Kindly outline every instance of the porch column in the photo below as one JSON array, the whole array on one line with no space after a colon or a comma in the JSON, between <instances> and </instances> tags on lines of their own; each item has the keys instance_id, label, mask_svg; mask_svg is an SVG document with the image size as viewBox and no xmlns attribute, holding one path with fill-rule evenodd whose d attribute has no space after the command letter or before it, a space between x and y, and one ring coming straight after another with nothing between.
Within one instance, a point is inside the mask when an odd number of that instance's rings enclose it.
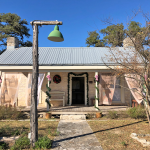
<instances>
[{"instance_id":1,"label":"porch column","mask_svg":"<svg viewBox=\"0 0 150 150\"><path fill-rule=\"evenodd\" d=\"M95 87L95 95L97 99L98 97L98 93L96 88ZM98 106L98 101L99 100L95 99L95 104L97 108ZM98 87L98 85L96 81L95 86ZM98 72L95 72L95 75L98 75Z\"/></svg>"},{"instance_id":2,"label":"porch column","mask_svg":"<svg viewBox=\"0 0 150 150\"><path fill-rule=\"evenodd\" d=\"M47 106L47 111L49 111L49 106L46 102ZM48 88L50 85L48 80L48 82ZM50 75L50 72L48 72L48 75Z\"/></svg>"},{"instance_id":3,"label":"porch column","mask_svg":"<svg viewBox=\"0 0 150 150\"><path fill-rule=\"evenodd\" d=\"M2 83L0 81L0 106L1 104L1 85ZM2 79L2 71L0 71L0 75L1 81ZM2 81L2 82L3 82L4 81Z\"/></svg>"}]
</instances>

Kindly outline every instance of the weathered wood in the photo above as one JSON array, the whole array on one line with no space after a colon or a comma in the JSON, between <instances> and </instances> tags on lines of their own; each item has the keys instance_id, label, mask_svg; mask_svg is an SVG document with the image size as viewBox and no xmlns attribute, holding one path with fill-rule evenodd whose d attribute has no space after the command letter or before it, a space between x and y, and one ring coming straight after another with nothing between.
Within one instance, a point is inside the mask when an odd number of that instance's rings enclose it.
<instances>
[{"instance_id":1,"label":"weathered wood","mask_svg":"<svg viewBox=\"0 0 150 150\"><path fill-rule=\"evenodd\" d=\"M62 25L62 21L38 21L34 20L36 21L31 21L30 24L32 25L36 25L34 24L39 25Z\"/></svg>"},{"instance_id":2,"label":"weathered wood","mask_svg":"<svg viewBox=\"0 0 150 150\"><path fill-rule=\"evenodd\" d=\"M37 93L38 95L37 91L38 83L39 69L38 64L39 66L38 61L38 25L35 24L34 26L33 33L33 50L32 54L33 60L33 65L32 80L32 84L31 97L31 101L30 118L30 122L31 138L31 145L34 146L35 146L35 143L38 139L38 126L37 109Z\"/></svg>"}]
</instances>

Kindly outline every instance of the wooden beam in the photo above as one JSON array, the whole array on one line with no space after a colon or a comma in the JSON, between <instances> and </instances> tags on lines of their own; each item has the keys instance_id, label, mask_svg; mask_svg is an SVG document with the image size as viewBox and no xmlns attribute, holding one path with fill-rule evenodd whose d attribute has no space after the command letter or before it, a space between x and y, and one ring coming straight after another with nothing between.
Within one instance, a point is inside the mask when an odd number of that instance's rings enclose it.
<instances>
[{"instance_id":1,"label":"wooden beam","mask_svg":"<svg viewBox=\"0 0 150 150\"><path fill-rule=\"evenodd\" d=\"M31 21L30 24L32 25L36 25L34 24L39 25L62 25L62 21L56 21L58 20L54 21L38 21L34 20L36 21Z\"/></svg>"}]
</instances>

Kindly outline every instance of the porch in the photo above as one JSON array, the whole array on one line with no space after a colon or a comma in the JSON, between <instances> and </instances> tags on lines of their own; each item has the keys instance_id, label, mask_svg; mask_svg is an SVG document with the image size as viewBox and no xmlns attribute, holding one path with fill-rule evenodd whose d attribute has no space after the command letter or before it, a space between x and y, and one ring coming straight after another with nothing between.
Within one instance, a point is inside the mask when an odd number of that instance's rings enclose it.
<instances>
[{"instance_id":1,"label":"porch","mask_svg":"<svg viewBox=\"0 0 150 150\"><path fill-rule=\"evenodd\" d=\"M69 114L81 114L96 113L98 110L93 106L87 106L75 105L77 106L73 106L57 107L51 107L49 112L53 113L51 114L54 115ZM109 111L124 111L129 107L127 106L98 106L98 108L103 112L101 113L105 114ZM47 112L47 108L42 107L38 107L38 113L40 114L46 112ZM30 108L29 107L27 108L23 108L22 111L30 113L28 112L30 112Z\"/></svg>"}]
</instances>

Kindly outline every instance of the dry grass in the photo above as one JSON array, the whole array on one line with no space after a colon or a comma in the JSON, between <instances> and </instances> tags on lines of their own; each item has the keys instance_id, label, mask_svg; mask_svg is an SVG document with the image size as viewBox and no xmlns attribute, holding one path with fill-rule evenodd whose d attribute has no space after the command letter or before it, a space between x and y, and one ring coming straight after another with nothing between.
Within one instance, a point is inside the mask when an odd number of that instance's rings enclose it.
<instances>
[{"instance_id":1,"label":"dry grass","mask_svg":"<svg viewBox=\"0 0 150 150\"><path fill-rule=\"evenodd\" d=\"M150 148L150 147L144 147L137 141L131 138L130 135L131 133L144 134L150 134L150 128L147 121L138 120L132 119L118 120L109 120L97 121L91 120L93 121L88 121L88 123L95 134L104 150L149 150Z\"/></svg>"},{"instance_id":2,"label":"dry grass","mask_svg":"<svg viewBox=\"0 0 150 150\"><path fill-rule=\"evenodd\" d=\"M28 121L0 121L0 137L4 136L8 137L6 136L11 136L12 132L16 130L20 130L18 131L22 134L19 136L27 136L30 131L30 122ZM39 137L47 135L45 136L48 136L52 141L56 135L57 136L58 133L56 132L59 121L39 121L38 124L38 131ZM8 146L12 146L14 143L14 142L12 142L8 144L10 145Z\"/></svg>"}]
</instances>

